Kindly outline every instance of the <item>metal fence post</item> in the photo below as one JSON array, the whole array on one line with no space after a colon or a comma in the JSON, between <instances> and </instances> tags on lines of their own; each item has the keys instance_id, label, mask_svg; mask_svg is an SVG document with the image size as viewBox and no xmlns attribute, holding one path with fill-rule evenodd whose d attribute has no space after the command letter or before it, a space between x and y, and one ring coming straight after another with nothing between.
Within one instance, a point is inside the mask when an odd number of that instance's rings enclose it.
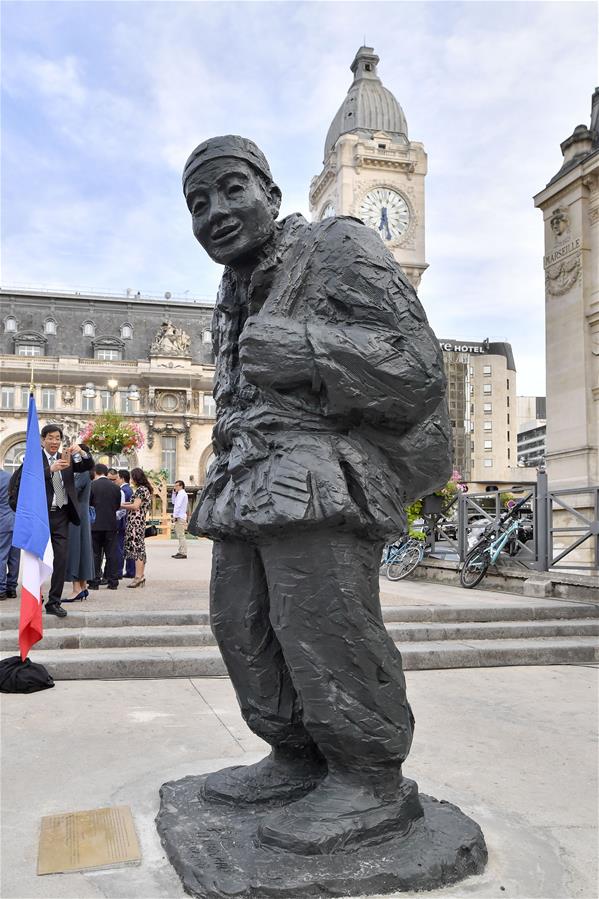
<instances>
[{"instance_id":1,"label":"metal fence post","mask_svg":"<svg viewBox=\"0 0 599 899\"><path fill-rule=\"evenodd\" d=\"M467 498L466 494L460 494L458 500L459 505L458 510L458 551L460 562L465 560L467 541L467 526L468 522L467 505Z\"/></svg>"},{"instance_id":2,"label":"metal fence post","mask_svg":"<svg viewBox=\"0 0 599 899\"><path fill-rule=\"evenodd\" d=\"M537 561L536 566L539 571L549 571L549 544L550 538L549 529L550 525L549 518L548 478L545 469L539 469L537 476L537 487L535 499L535 523L537 551Z\"/></svg>"}]
</instances>

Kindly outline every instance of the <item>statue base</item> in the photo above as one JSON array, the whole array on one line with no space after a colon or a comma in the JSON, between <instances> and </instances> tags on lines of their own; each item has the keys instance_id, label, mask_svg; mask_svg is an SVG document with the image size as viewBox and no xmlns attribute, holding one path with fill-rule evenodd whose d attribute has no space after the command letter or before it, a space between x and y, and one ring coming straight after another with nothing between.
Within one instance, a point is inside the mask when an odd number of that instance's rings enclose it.
<instances>
[{"instance_id":1,"label":"statue base","mask_svg":"<svg viewBox=\"0 0 599 899\"><path fill-rule=\"evenodd\" d=\"M164 784L160 790L161 806L156 822L163 846L187 893L200 899L279 899L371 895L400 891L430 890L448 885L483 871L487 860L487 851L481 828L455 805L420 794L424 816L415 821L408 833L390 837L379 843L364 845L326 855L303 855L258 845L256 836L259 825L281 803L234 806L208 800L201 794L206 775L188 777Z\"/></svg>"}]
</instances>

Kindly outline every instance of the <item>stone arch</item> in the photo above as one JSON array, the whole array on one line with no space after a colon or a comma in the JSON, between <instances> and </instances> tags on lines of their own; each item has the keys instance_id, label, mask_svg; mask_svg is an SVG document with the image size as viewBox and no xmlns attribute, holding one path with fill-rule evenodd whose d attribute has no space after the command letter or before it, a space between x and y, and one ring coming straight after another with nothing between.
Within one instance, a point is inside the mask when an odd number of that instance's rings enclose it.
<instances>
[{"instance_id":1,"label":"stone arch","mask_svg":"<svg viewBox=\"0 0 599 899\"><path fill-rule=\"evenodd\" d=\"M19 431L10 435L0 442L0 468L4 468L4 462L6 457L9 452L15 445L26 442L26 431ZM41 441L40 443L40 449L41 447Z\"/></svg>"},{"instance_id":2,"label":"stone arch","mask_svg":"<svg viewBox=\"0 0 599 899\"><path fill-rule=\"evenodd\" d=\"M199 486L205 485L207 469L214 454L212 443L205 447L200 456L198 468L198 482Z\"/></svg>"}]
</instances>

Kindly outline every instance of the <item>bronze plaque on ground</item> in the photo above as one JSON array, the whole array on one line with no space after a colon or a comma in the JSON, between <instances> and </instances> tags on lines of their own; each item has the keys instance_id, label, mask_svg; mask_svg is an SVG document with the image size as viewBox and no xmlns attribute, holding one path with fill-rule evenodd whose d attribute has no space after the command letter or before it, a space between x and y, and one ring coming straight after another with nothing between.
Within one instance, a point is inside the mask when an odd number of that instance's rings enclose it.
<instances>
[{"instance_id":1,"label":"bronze plaque on ground","mask_svg":"<svg viewBox=\"0 0 599 899\"><path fill-rule=\"evenodd\" d=\"M43 817L40 836L37 875L109 868L141 863L141 853L130 808L126 806L103 808Z\"/></svg>"}]
</instances>

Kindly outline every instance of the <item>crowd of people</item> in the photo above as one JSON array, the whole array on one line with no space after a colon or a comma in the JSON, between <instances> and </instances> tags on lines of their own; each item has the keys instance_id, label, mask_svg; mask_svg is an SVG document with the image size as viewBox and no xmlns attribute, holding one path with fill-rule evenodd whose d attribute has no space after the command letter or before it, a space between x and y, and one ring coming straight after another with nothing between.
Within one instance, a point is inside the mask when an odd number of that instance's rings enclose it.
<instances>
[{"instance_id":1,"label":"crowd of people","mask_svg":"<svg viewBox=\"0 0 599 899\"><path fill-rule=\"evenodd\" d=\"M89 448L84 444L63 445L63 431L58 425L48 424L41 429L41 449L45 477L50 533L54 556L53 572L45 606L46 613L62 618L68 615L61 603L81 601L104 585L111 590L118 589L120 580L129 579L127 587L132 589L144 587L146 558L145 535L147 517L150 511L153 488L143 469L136 467L131 470L109 468L101 463L95 463ZM0 600L15 597L20 563L20 551L11 545L22 472L22 464L11 476L0 470ZM182 481L177 481L174 493L173 523L180 544L174 558L187 558L185 531L187 516L187 495ZM66 581L72 584L70 595L62 596Z\"/></svg>"}]
</instances>

